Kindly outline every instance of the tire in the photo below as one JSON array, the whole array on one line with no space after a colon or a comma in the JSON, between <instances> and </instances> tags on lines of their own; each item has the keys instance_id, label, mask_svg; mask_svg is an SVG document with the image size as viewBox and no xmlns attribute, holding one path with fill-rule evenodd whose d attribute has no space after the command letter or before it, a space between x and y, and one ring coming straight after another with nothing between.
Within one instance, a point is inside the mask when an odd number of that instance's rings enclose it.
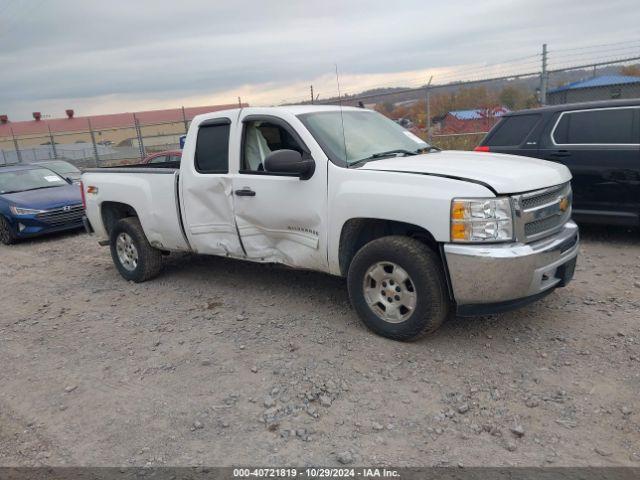
<instances>
[{"instance_id":1,"label":"tire","mask_svg":"<svg viewBox=\"0 0 640 480\"><path fill-rule=\"evenodd\" d=\"M398 236L389 236L371 241L359 250L350 264L347 279L350 300L354 308L365 325L375 333L394 340L409 341L436 330L448 316L450 305L444 272L440 258L427 246L414 239Z\"/></svg>"},{"instance_id":2,"label":"tire","mask_svg":"<svg viewBox=\"0 0 640 480\"><path fill-rule=\"evenodd\" d=\"M128 217L118 221L110 233L110 248L113 261L120 274L126 279L137 283L146 281L158 275L162 267L162 255L161 251L151 246L146 237L138 218L134 217Z\"/></svg>"},{"instance_id":3,"label":"tire","mask_svg":"<svg viewBox=\"0 0 640 480\"><path fill-rule=\"evenodd\" d=\"M16 234L11 226L9 222L4 216L0 215L0 243L7 245L15 244L18 239Z\"/></svg>"}]
</instances>

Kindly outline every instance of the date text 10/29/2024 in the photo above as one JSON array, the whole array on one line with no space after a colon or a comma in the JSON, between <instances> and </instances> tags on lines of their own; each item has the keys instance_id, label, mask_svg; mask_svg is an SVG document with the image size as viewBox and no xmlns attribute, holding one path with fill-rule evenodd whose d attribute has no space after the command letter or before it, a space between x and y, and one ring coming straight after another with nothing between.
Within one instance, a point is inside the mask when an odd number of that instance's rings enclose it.
<instances>
[{"instance_id":1,"label":"date text 10/29/2024","mask_svg":"<svg viewBox=\"0 0 640 480\"><path fill-rule=\"evenodd\" d=\"M399 478L400 474L397 470L381 468L305 468L301 469L293 468L237 468L233 470L233 478L299 478L361 478L365 479L370 478Z\"/></svg>"}]
</instances>

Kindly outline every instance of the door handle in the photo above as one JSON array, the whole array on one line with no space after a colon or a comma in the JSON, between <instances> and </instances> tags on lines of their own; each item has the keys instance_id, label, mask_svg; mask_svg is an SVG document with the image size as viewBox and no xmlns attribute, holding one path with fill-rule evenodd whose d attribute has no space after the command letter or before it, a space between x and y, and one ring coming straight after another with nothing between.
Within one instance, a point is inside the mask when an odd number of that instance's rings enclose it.
<instances>
[{"instance_id":1,"label":"door handle","mask_svg":"<svg viewBox=\"0 0 640 480\"><path fill-rule=\"evenodd\" d=\"M244 188L237 190L234 191L235 195L240 196L248 196L252 197L256 195L256 192L252 190L248 187L244 187Z\"/></svg>"},{"instance_id":2,"label":"door handle","mask_svg":"<svg viewBox=\"0 0 640 480\"><path fill-rule=\"evenodd\" d=\"M558 158L568 157L571 156L571 152L570 152L566 150L561 150L557 151L550 153L550 156Z\"/></svg>"}]
</instances>

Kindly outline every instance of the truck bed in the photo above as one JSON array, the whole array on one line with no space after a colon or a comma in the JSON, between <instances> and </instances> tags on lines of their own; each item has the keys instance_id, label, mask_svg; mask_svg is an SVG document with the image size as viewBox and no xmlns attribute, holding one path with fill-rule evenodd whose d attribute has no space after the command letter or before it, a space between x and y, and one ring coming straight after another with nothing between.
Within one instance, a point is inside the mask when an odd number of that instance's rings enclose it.
<instances>
[{"instance_id":1,"label":"truck bed","mask_svg":"<svg viewBox=\"0 0 640 480\"><path fill-rule=\"evenodd\" d=\"M178 181L179 177L179 168L151 167L135 165L128 167L122 166L106 168L93 168L85 170L82 177L85 187L92 186L97 187L97 193L87 194L87 214L96 233L102 240L109 237L103 222L102 210L105 205L122 203L134 208L151 245L162 250L188 251L190 249L184 233L180 208Z\"/></svg>"}]
</instances>

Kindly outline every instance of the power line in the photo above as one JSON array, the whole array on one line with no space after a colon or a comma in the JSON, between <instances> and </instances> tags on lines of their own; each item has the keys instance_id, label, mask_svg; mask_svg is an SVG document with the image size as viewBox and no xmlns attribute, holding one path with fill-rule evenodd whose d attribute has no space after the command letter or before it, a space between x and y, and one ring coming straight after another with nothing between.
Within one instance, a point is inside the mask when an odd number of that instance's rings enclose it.
<instances>
[{"instance_id":1,"label":"power line","mask_svg":"<svg viewBox=\"0 0 640 480\"><path fill-rule=\"evenodd\" d=\"M549 72L558 72L568 70L609 65L609 64L624 63L640 60L640 55L631 57L626 57L603 59L597 59L586 64L582 63L577 65L565 64L561 66L557 66L553 69L549 70Z\"/></svg>"},{"instance_id":2,"label":"power line","mask_svg":"<svg viewBox=\"0 0 640 480\"><path fill-rule=\"evenodd\" d=\"M574 51L579 50L594 49L602 47L606 47L616 45L627 44L631 42L636 42L640 40L629 40L611 43L579 47L559 49L555 50L551 50L550 53L564 51Z\"/></svg>"},{"instance_id":3,"label":"power line","mask_svg":"<svg viewBox=\"0 0 640 480\"><path fill-rule=\"evenodd\" d=\"M567 53L556 55L553 54L549 57L556 58L582 58L594 56L605 55L614 55L620 53L627 53L630 51L640 51L640 43L636 45L631 45L626 47L622 47L614 48L603 50L586 52L576 53Z\"/></svg>"},{"instance_id":4,"label":"power line","mask_svg":"<svg viewBox=\"0 0 640 480\"><path fill-rule=\"evenodd\" d=\"M485 65L473 65L458 69L453 69L452 72L442 75L431 73L428 69L425 76L432 75L440 82L451 80L461 80L470 76L474 79L481 77L496 76L507 76L518 75L533 69L540 63L533 61L530 61L509 65L505 62ZM395 86L391 83L367 85L358 88L368 91L370 90L394 88L400 89L413 88L425 88L425 78L419 78L408 80L398 80ZM539 57L538 54L520 58L525 59Z\"/></svg>"},{"instance_id":5,"label":"power line","mask_svg":"<svg viewBox=\"0 0 640 480\"><path fill-rule=\"evenodd\" d=\"M441 75L433 74L436 81L429 89L477 85L494 81L500 81L522 79L541 75L539 60L542 54L533 54L496 63L481 65L468 65L460 68L438 67L438 69L448 69L452 70ZM627 41L567 49L550 50L552 52L577 52L573 54L565 53L549 56L553 67L547 70L547 74L571 70L591 68L602 66L627 63L640 60L640 55L634 55L636 49L640 49L640 40ZM397 81L402 85L394 86L389 83L355 87L370 93L350 94L343 92L343 94L348 95L347 102L390 96L399 96L415 93L422 92L426 89L425 78L406 79ZM322 104L335 103L335 98L329 98L316 102ZM378 89L389 89L388 91L372 92ZM426 70L426 76L430 75L430 70ZM308 103L305 99L301 103ZM289 103L286 98L283 102Z\"/></svg>"},{"instance_id":6,"label":"power line","mask_svg":"<svg viewBox=\"0 0 640 480\"><path fill-rule=\"evenodd\" d=\"M430 88L433 89L480 84L495 81L540 76L540 71L531 71L512 75L498 76L487 78L468 81L456 81L440 84L431 85ZM547 73L556 73L562 71L589 68L620 63L625 63L640 60L640 56L617 59L611 59L606 61L572 66L559 69L549 69ZM387 96L420 92L424 91L425 87L419 87L417 88L409 88L398 90L391 92L384 92L373 94L359 95L353 96L347 99L349 101L355 101ZM332 99L317 103L331 104L336 100Z\"/></svg>"}]
</instances>

